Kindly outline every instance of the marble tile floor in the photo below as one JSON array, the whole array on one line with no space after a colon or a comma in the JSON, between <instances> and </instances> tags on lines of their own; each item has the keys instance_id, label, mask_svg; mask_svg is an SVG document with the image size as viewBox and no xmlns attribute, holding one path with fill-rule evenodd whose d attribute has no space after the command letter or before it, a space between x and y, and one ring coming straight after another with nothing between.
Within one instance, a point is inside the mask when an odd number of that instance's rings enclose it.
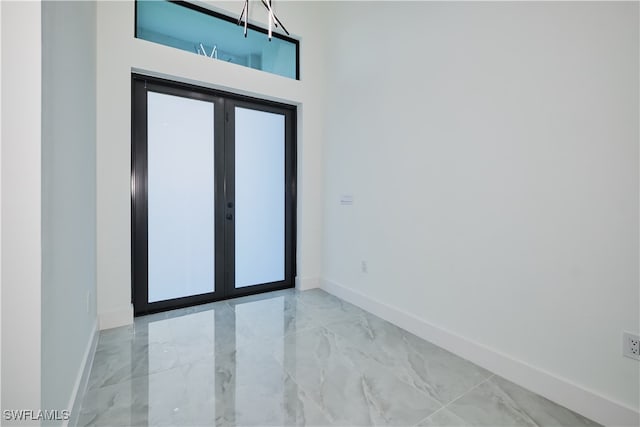
<instances>
[{"instance_id":1,"label":"marble tile floor","mask_svg":"<svg viewBox=\"0 0 640 427\"><path fill-rule=\"evenodd\" d=\"M597 424L567 409L522 388L323 291L317 289L302 292L289 290L219 302L137 318L134 325L101 332L89 380L78 421L78 425L239 426L287 426L291 425L346 426L388 425L405 426L588 426Z\"/></svg>"}]
</instances>

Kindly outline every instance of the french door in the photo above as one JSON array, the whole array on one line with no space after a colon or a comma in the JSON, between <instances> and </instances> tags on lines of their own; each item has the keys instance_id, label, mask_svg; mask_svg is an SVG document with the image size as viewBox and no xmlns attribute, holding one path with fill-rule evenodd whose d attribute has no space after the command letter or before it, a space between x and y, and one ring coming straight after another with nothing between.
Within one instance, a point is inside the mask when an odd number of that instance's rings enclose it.
<instances>
[{"instance_id":1,"label":"french door","mask_svg":"<svg viewBox=\"0 0 640 427\"><path fill-rule=\"evenodd\" d=\"M295 268L295 107L243 97L178 83L134 75L132 109L132 289L134 310L137 315L294 286Z\"/></svg>"}]
</instances>

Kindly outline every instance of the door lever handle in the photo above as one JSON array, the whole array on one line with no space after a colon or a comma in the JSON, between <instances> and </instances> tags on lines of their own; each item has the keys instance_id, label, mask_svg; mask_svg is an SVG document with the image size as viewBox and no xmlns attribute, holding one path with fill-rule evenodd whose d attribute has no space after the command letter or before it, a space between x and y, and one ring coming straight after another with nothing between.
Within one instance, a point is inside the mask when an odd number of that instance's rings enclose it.
<instances>
[{"instance_id":1,"label":"door lever handle","mask_svg":"<svg viewBox=\"0 0 640 427\"><path fill-rule=\"evenodd\" d=\"M227 213L226 215L226 219L228 220L232 220L233 219L233 215L231 213Z\"/></svg>"}]
</instances>

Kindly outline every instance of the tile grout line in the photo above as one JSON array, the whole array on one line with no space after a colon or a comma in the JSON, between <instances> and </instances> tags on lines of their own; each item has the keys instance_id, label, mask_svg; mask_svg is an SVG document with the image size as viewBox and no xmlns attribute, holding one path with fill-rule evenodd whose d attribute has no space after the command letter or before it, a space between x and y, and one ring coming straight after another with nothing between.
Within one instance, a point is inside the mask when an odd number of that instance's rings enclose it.
<instances>
[{"instance_id":1,"label":"tile grout line","mask_svg":"<svg viewBox=\"0 0 640 427\"><path fill-rule=\"evenodd\" d=\"M497 375L489 371L490 375L469 389L453 399L447 403L444 404L430 415L419 421L414 425L417 425L426 420L437 413L446 408L469 393L490 380ZM343 335L335 331L331 328L327 326L341 322L339 321L333 321L327 323L322 327L343 338L347 338ZM409 383L400 378L396 378L401 381L413 387L417 390L423 393L429 397L433 400L439 403L436 399L432 398L429 394L419 389L412 384ZM363 310L365 314L374 316L378 318L378 317L367 311ZM362 314L358 314L353 317L355 319L362 316ZM406 332L411 333L402 328L398 328ZM342 321L352 320L352 318L345 319ZM381 320L387 322L383 319L379 318ZM419 338L423 340L422 338L418 337Z\"/></svg>"},{"instance_id":2,"label":"tile grout line","mask_svg":"<svg viewBox=\"0 0 640 427\"><path fill-rule=\"evenodd\" d=\"M343 339L348 339L348 337L338 332L334 331L331 325L335 325L343 322L356 322L361 318L368 315L376 316L362 309L362 313L347 314L344 318L336 320L332 319L321 322L316 326L309 327L283 334L282 336L272 337L266 341L275 341L285 339L289 336L307 333L311 331L323 329ZM322 412L325 417L329 416L322 404L313 397L305 387L301 386L281 360L269 351L269 358L280 365L290 380L303 395ZM417 424L423 422L449 406L496 376L489 371L490 375L480 382L447 403L443 405L428 416L418 422ZM427 393L419 389L412 384L394 375L398 380L408 385L432 399L437 403L441 403L434 399ZM184 363L180 363L176 366L146 375L147 377L153 375L169 370L194 363L195 361ZM306 303L294 296L299 304L305 309L315 309L314 304L307 302ZM226 300L221 306L227 308L235 314L235 307ZM256 332L250 322L242 321L243 326L249 329L252 333ZM210 307L207 311L212 308L215 312L218 308ZM247 343L239 346L242 347L251 344ZM195 314L200 312L198 312L184 314ZM295 319L297 313L293 313ZM163 321L168 319L157 319ZM133 381L133 377L128 381ZM171 341L169 343L175 346ZM401 328L404 331L409 332Z\"/></svg>"},{"instance_id":3,"label":"tile grout line","mask_svg":"<svg viewBox=\"0 0 640 427\"><path fill-rule=\"evenodd\" d=\"M446 404L442 404L436 399L424 391L418 388L413 384L401 378L394 375L396 379L406 384L425 395L432 400L443 405L424 419L418 421L416 425L424 421L438 412L444 409L467 394L491 379L497 375L489 371L491 374L481 381L447 403ZM373 314L365 310L360 309L365 313L358 313L347 317L347 318L339 320L332 320L322 324L316 328L309 328L305 330L319 329L321 328L329 331L342 339L349 339L344 335L334 330L329 326L348 321L353 321L366 316L367 315L371 315L385 322L390 323L383 319L379 318ZM290 334L294 334L300 332L305 332L303 331L297 331ZM410 332L398 327L400 329L405 332L410 333ZM423 340L422 338L418 337L419 339Z\"/></svg>"},{"instance_id":4,"label":"tile grout line","mask_svg":"<svg viewBox=\"0 0 640 427\"><path fill-rule=\"evenodd\" d=\"M285 337L322 329L336 336L337 338L348 341L349 337L333 330L327 325L337 324L342 322L353 321L364 316L362 314L358 314L352 317L335 321L331 321L323 325L293 332L289 333ZM440 405L442 405L438 400L425 391L420 389L410 382L400 376L396 375L391 368L379 362L372 358L373 362L381 369L388 371L396 380L408 386L417 392L423 395L428 399ZM283 368L292 379L294 378L289 371L283 366ZM482 381L483 382L493 376L493 374ZM434 413L438 411L443 408L439 408ZM480 384L475 385L472 389ZM301 390L305 390L302 386Z\"/></svg>"},{"instance_id":5,"label":"tile grout line","mask_svg":"<svg viewBox=\"0 0 640 427\"><path fill-rule=\"evenodd\" d=\"M421 420L415 425L417 425L425 421L439 412L445 409L460 399L480 386L495 377L497 375L492 373L491 375L472 387L468 390L463 393L459 396L453 399L449 402L445 404L441 407L428 416Z\"/></svg>"},{"instance_id":6,"label":"tile grout line","mask_svg":"<svg viewBox=\"0 0 640 427\"><path fill-rule=\"evenodd\" d=\"M419 392L420 392L441 405L442 406L428 416L418 422L417 424L427 419L438 412L444 409L470 392L491 379L497 375L489 371L490 375L464 392L447 403L443 404L428 393L420 389L413 384L402 378L394 375L396 379L410 386ZM349 338L345 335L332 329L329 325L332 325L349 320L356 320L357 318L364 317L362 314L358 314L352 318L335 321L330 322L321 327L329 331L337 336L348 340ZM410 333L404 329L392 324L394 326L405 332ZM377 317L363 309L366 315L371 315ZM390 323L383 319L377 318L385 322ZM421 340L429 342L417 336Z\"/></svg>"}]
</instances>

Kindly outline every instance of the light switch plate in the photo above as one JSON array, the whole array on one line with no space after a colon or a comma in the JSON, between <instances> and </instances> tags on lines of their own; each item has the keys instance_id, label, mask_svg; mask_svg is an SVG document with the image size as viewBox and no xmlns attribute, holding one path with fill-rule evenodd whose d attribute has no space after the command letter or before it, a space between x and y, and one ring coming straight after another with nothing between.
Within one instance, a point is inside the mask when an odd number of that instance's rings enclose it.
<instances>
[{"instance_id":1,"label":"light switch plate","mask_svg":"<svg viewBox=\"0 0 640 427\"><path fill-rule=\"evenodd\" d=\"M348 194L344 194L340 196L340 204L343 205L353 205L353 195Z\"/></svg>"}]
</instances>

